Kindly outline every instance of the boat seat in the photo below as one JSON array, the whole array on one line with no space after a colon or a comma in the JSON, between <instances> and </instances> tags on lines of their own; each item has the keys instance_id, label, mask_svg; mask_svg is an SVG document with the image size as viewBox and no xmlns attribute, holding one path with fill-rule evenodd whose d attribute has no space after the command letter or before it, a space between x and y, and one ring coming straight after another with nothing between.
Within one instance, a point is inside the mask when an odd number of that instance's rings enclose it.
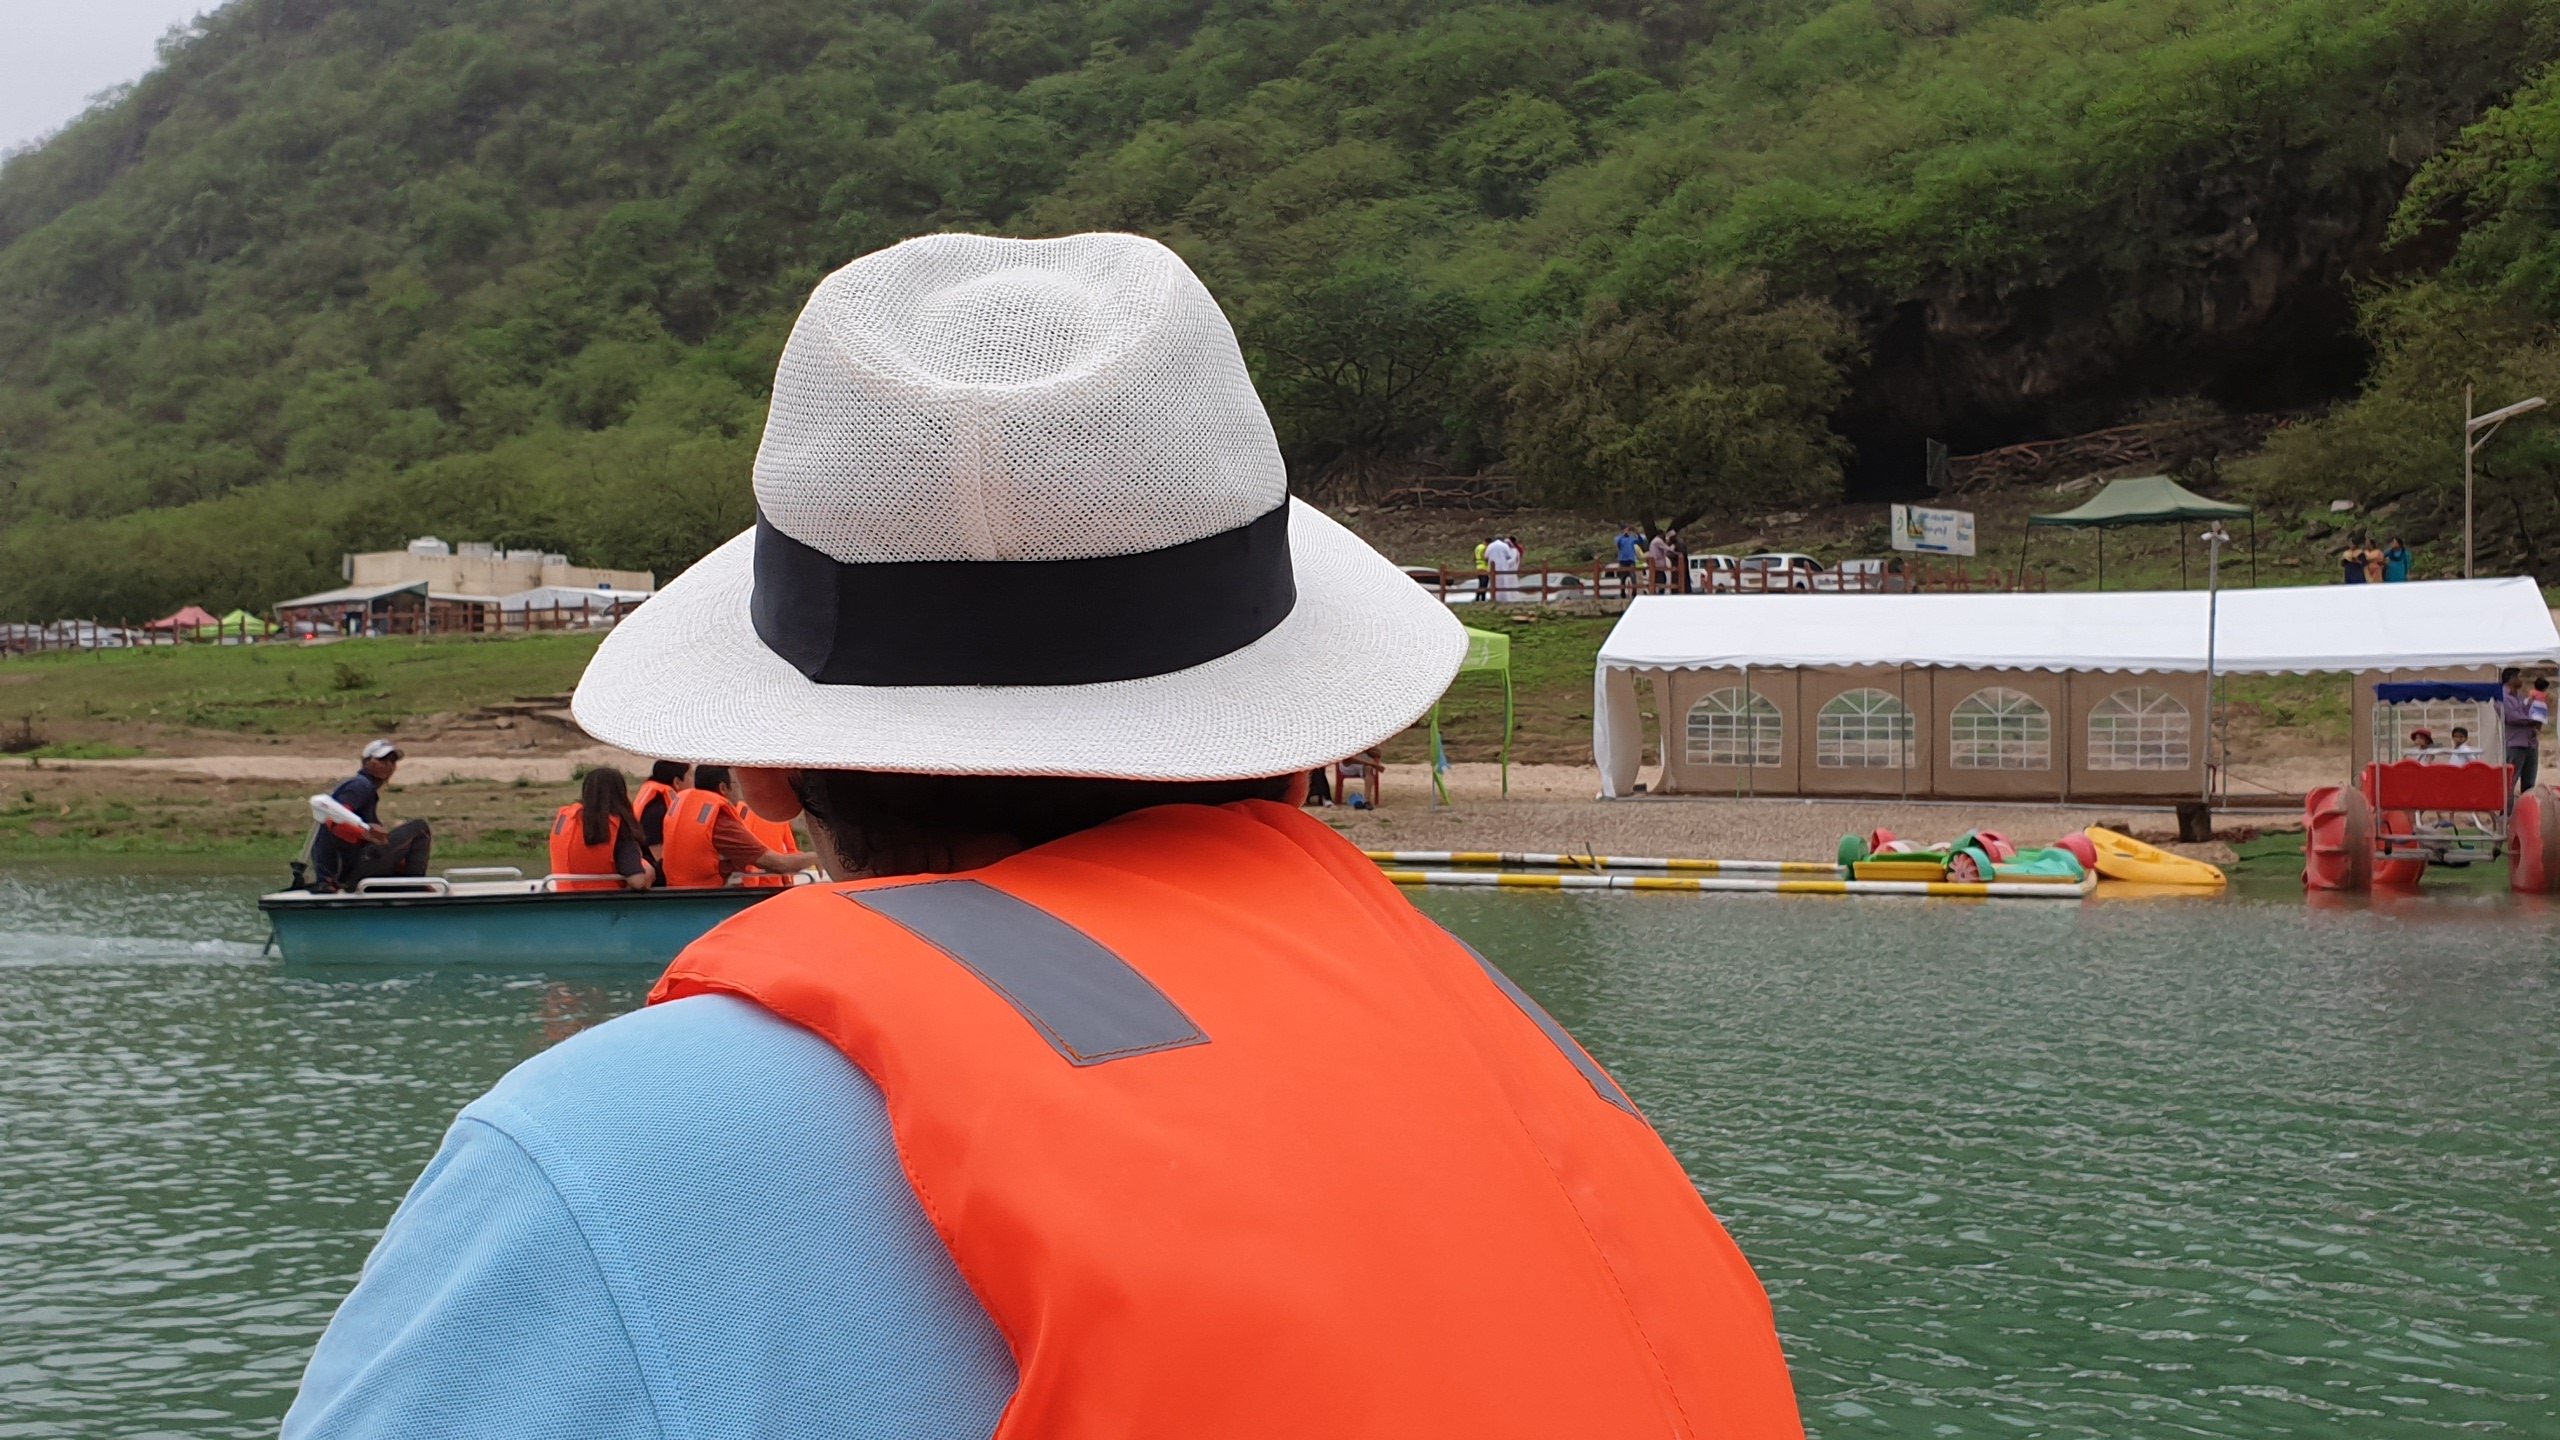
<instances>
[{"instance_id":1,"label":"boat seat","mask_svg":"<svg viewBox=\"0 0 2560 1440\"><path fill-rule=\"evenodd\" d=\"M2438 811L2502 813L2507 807L2513 771L2508 765L2477 762L2445 765L2405 760L2367 766L2360 788L2377 811Z\"/></svg>"}]
</instances>

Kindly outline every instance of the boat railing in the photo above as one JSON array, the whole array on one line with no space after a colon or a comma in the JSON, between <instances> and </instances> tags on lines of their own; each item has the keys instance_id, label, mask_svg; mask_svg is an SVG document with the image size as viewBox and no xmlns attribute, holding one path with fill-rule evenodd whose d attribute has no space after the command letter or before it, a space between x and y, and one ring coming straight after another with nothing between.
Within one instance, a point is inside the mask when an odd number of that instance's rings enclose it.
<instances>
[{"instance_id":1,"label":"boat railing","mask_svg":"<svg viewBox=\"0 0 2560 1440\"><path fill-rule=\"evenodd\" d=\"M473 882L519 880L525 878L520 867L510 866L463 867L448 868L441 873L443 878L451 882Z\"/></svg>"},{"instance_id":2,"label":"boat railing","mask_svg":"<svg viewBox=\"0 0 2560 1440\"><path fill-rule=\"evenodd\" d=\"M618 874L594 874L556 873L543 876L537 883L536 888L539 893L554 893L562 884L581 883L609 883L618 888L625 884L625 877Z\"/></svg>"},{"instance_id":3,"label":"boat railing","mask_svg":"<svg viewBox=\"0 0 2560 1440\"><path fill-rule=\"evenodd\" d=\"M451 893L451 886L446 877L376 877L359 881L356 887L357 894L397 894L446 895Z\"/></svg>"}]
</instances>

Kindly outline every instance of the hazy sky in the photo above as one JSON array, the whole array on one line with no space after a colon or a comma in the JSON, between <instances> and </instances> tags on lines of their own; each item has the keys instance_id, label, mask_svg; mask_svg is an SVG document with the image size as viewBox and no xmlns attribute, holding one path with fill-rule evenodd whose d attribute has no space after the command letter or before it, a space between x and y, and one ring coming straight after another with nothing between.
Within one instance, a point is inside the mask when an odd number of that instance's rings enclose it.
<instances>
[{"instance_id":1,"label":"hazy sky","mask_svg":"<svg viewBox=\"0 0 2560 1440\"><path fill-rule=\"evenodd\" d=\"M219 7L220 0L0 0L0 152L10 151L56 129L85 108L88 97L117 84L140 78L155 63L154 44L170 27Z\"/></svg>"}]
</instances>

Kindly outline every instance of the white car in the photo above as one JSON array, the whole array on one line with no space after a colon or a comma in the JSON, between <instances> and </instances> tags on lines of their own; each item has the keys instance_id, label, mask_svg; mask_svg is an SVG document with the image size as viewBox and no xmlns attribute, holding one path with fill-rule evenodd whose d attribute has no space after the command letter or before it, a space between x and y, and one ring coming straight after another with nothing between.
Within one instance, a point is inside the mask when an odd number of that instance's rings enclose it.
<instances>
[{"instance_id":1,"label":"white car","mask_svg":"<svg viewBox=\"0 0 2560 1440\"><path fill-rule=\"evenodd\" d=\"M1821 564L1808 555L1795 552L1765 552L1745 557L1740 562L1736 577L1738 588L1746 592L1775 591L1807 592L1837 588L1837 578L1826 572Z\"/></svg>"},{"instance_id":2,"label":"white car","mask_svg":"<svg viewBox=\"0 0 2560 1440\"><path fill-rule=\"evenodd\" d=\"M1721 593L1734 591L1741 562L1731 555L1713 553L1691 554L1688 560L1691 593Z\"/></svg>"}]
</instances>

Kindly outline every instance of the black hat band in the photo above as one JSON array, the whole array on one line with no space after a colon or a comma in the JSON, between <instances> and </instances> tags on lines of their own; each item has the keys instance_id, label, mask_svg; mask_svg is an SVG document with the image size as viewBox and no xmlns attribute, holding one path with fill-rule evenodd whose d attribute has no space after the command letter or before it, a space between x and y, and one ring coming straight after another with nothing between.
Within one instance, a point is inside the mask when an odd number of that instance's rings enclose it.
<instances>
[{"instance_id":1,"label":"black hat band","mask_svg":"<svg viewBox=\"0 0 2560 1440\"><path fill-rule=\"evenodd\" d=\"M1085 685L1152 677L1190 668L1241 649L1273 630L1293 609L1296 594L1289 542L1289 502L1235 529L1155 550L1114 556L1036 561L842 562L778 530L760 513L756 527L751 617L764 644L816 683L866 686Z\"/></svg>"}]
</instances>

